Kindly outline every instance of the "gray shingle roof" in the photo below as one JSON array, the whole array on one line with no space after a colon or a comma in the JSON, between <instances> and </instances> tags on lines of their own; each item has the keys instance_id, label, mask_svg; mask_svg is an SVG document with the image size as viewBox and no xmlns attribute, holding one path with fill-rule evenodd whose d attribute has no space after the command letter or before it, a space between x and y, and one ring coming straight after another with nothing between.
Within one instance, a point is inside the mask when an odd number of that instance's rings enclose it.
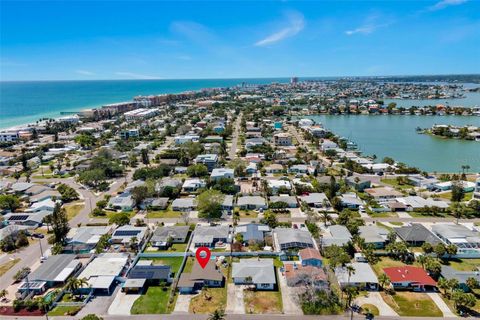
<instances>
[{"instance_id":1,"label":"gray shingle roof","mask_svg":"<svg viewBox=\"0 0 480 320\"><path fill-rule=\"evenodd\" d=\"M254 284L271 283L275 284L276 282L275 271L273 261L273 259L242 259L238 262L232 263L232 278L242 278L251 277Z\"/></svg>"}]
</instances>

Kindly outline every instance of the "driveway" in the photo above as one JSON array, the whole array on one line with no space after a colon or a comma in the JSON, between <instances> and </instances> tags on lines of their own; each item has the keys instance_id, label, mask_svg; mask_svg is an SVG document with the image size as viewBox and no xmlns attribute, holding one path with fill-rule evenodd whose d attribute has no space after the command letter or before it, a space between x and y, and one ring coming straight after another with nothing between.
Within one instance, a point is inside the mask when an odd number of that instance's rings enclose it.
<instances>
[{"instance_id":1,"label":"driveway","mask_svg":"<svg viewBox=\"0 0 480 320\"><path fill-rule=\"evenodd\" d=\"M364 304L371 304L377 307L379 311L379 315L382 316L398 316L398 314L384 301L379 292L368 292L368 295L359 297L354 301L360 306Z\"/></svg>"},{"instance_id":2,"label":"driveway","mask_svg":"<svg viewBox=\"0 0 480 320\"><path fill-rule=\"evenodd\" d=\"M115 298L121 287L117 286L114 292L109 296L96 296L83 307L77 315L78 318L81 318L89 314L106 315L110 306Z\"/></svg>"},{"instance_id":3,"label":"driveway","mask_svg":"<svg viewBox=\"0 0 480 320\"><path fill-rule=\"evenodd\" d=\"M227 301L226 314L245 314L244 296L244 292L245 286L241 285L236 285L232 283L227 283Z\"/></svg>"},{"instance_id":4,"label":"driveway","mask_svg":"<svg viewBox=\"0 0 480 320\"><path fill-rule=\"evenodd\" d=\"M298 305L295 300L295 295L293 292L292 288L288 287L285 277L281 273L279 269L277 269L278 284L280 288L283 302L283 313L290 315L304 315L301 309Z\"/></svg>"},{"instance_id":5,"label":"driveway","mask_svg":"<svg viewBox=\"0 0 480 320\"><path fill-rule=\"evenodd\" d=\"M450 309L448 306L440 296L438 293L430 292L427 293L427 294L434 302L437 306L442 312L443 313L443 317L457 317Z\"/></svg>"},{"instance_id":6,"label":"driveway","mask_svg":"<svg viewBox=\"0 0 480 320\"><path fill-rule=\"evenodd\" d=\"M177 298L175 307L173 313L188 313L189 311L189 307L191 299L195 296L197 295L195 294L179 294Z\"/></svg>"},{"instance_id":7,"label":"driveway","mask_svg":"<svg viewBox=\"0 0 480 320\"><path fill-rule=\"evenodd\" d=\"M134 303L141 295L139 294L126 294L120 290L119 290L113 301L108 309L108 314L111 315L130 315L130 311Z\"/></svg>"}]
</instances>

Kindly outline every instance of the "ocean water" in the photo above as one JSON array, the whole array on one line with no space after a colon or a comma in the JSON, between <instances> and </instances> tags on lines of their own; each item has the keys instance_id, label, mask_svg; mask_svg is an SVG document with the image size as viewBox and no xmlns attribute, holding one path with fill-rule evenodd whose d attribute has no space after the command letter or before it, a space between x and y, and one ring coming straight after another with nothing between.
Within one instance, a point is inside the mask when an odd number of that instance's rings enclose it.
<instances>
[{"instance_id":1,"label":"ocean water","mask_svg":"<svg viewBox=\"0 0 480 320\"><path fill-rule=\"evenodd\" d=\"M41 117L59 117L61 111L78 111L111 103L131 100L138 95L146 95L170 93L176 93L204 88L227 87L238 85L244 82L251 84L265 84L275 82L288 82L290 78L262 78L260 79L218 79L184 80L130 80L96 81L39 81L17 82L0 82L0 129L36 121Z\"/></svg>"},{"instance_id":2,"label":"ocean water","mask_svg":"<svg viewBox=\"0 0 480 320\"><path fill-rule=\"evenodd\" d=\"M111 103L132 100L133 96L169 93L174 93L205 88L224 87L231 87L245 82L249 84L266 84L274 82L288 83L289 78L255 78L251 79L203 79L181 80L117 80L95 81L37 81L15 82L0 82L0 130L17 125L34 122L41 117L59 117L61 111L78 111ZM463 99L438 100L395 100L399 105L406 106L428 104L447 103L451 105L461 105L469 107L480 105L480 93L467 93L467 97ZM316 77L300 79L336 79L333 77ZM394 100L386 100L387 103Z\"/></svg>"},{"instance_id":3,"label":"ocean water","mask_svg":"<svg viewBox=\"0 0 480 320\"><path fill-rule=\"evenodd\" d=\"M416 127L428 128L435 124L446 124L462 126L467 125L480 126L480 117L476 116L413 116L391 115L315 115L309 117L338 135L346 137L355 142L364 155L376 155L379 160L388 155L396 160L429 172L461 172L461 165L467 165L471 167L470 172L480 172L480 142L474 141L447 139L416 133Z\"/></svg>"}]
</instances>

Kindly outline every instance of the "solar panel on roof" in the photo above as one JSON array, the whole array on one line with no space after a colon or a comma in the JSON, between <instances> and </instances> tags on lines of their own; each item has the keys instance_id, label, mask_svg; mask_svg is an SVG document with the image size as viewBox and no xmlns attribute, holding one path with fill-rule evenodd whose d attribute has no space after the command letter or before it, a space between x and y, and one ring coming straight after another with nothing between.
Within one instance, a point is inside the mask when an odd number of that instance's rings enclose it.
<instances>
[{"instance_id":1,"label":"solar panel on roof","mask_svg":"<svg viewBox=\"0 0 480 320\"><path fill-rule=\"evenodd\" d=\"M9 217L8 221L16 221L25 220L30 216L26 215L16 215Z\"/></svg>"},{"instance_id":2,"label":"solar panel on roof","mask_svg":"<svg viewBox=\"0 0 480 320\"><path fill-rule=\"evenodd\" d=\"M115 232L114 236L134 236L138 235L141 231L137 230L120 230Z\"/></svg>"}]
</instances>

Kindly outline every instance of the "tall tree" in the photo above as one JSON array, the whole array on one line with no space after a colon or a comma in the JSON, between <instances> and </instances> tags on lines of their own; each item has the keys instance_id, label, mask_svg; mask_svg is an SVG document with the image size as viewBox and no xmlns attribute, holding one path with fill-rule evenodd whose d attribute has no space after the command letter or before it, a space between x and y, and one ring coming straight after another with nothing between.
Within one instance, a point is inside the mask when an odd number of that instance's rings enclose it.
<instances>
[{"instance_id":1,"label":"tall tree","mask_svg":"<svg viewBox=\"0 0 480 320\"><path fill-rule=\"evenodd\" d=\"M54 237L54 242L57 243L64 244L67 235L70 229L69 222L68 224L68 219L65 208L62 208L61 203L56 203L54 209L53 214L52 212L51 217L49 220L51 224Z\"/></svg>"},{"instance_id":2,"label":"tall tree","mask_svg":"<svg viewBox=\"0 0 480 320\"><path fill-rule=\"evenodd\" d=\"M220 192L216 190L212 190L203 191L197 198L197 207L199 211L199 217L207 219L209 221L221 218L222 214L222 204L224 200L225 196Z\"/></svg>"}]
</instances>

